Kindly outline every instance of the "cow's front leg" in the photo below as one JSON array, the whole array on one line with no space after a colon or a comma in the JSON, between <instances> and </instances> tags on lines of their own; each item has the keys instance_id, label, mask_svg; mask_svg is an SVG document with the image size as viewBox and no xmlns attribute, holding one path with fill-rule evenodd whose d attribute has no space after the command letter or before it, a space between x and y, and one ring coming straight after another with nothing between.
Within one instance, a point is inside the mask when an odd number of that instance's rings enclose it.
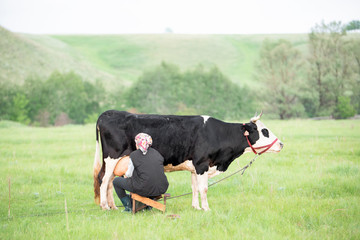
<instances>
[{"instance_id":1,"label":"cow's front leg","mask_svg":"<svg viewBox=\"0 0 360 240\"><path fill-rule=\"evenodd\" d=\"M204 173L200 175L196 175L197 177L198 188L200 193L201 201L201 205L203 210L206 211L210 210L207 199L208 183L208 172L204 172Z\"/></svg>"},{"instance_id":2,"label":"cow's front leg","mask_svg":"<svg viewBox=\"0 0 360 240\"><path fill-rule=\"evenodd\" d=\"M102 180L102 183L100 187L100 207L105 210L105 209L109 210L110 208L108 204L107 194L109 183L110 180L114 178L114 176L113 172L116 165L119 160L120 159L113 159L109 157L105 159L104 160L106 165L105 170L105 174Z\"/></svg>"},{"instance_id":3,"label":"cow's front leg","mask_svg":"<svg viewBox=\"0 0 360 240\"><path fill-rule=\"evenodd\" d=\"M202 209L199 206L199 199L198 195L199 191L198 186L196 173L191 172L193 173L191 173L192 183L192 197L193 195L192 202L192 207L199 210Z\"/></svg>"}]
</instances>

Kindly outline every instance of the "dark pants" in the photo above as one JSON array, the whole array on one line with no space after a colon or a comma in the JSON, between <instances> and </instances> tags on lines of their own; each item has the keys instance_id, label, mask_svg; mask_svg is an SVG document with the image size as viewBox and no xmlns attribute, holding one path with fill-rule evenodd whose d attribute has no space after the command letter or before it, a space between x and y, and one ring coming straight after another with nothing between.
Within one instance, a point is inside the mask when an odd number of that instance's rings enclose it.
<instances>
[{"instance_id":1,"label":"dark pants","mask_svg":"<svg viewBox=\"0 0 360 240\"><path fill-rule=\"evenodd\" d=\"M131 185L127 184L127 181L122 177L116 177L113 181L113 185L117 194L120 199L126 196L126 194L125 190L132 192L133 192L133 189Z\"/></svg>"}]
</instances>

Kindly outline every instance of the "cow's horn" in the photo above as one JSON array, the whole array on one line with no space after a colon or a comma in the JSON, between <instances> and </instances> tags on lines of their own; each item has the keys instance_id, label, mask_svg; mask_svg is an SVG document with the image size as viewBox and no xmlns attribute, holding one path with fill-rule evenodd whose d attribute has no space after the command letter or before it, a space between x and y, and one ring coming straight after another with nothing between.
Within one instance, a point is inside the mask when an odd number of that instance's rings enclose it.
<instances>
[{"instance_id":1,"label":"cow's horn","mask_svg":"<svg viewBox=\"0 0 360 240\"><path fill-rule=\"evenodd\" d=\"M255 115L252 119L251 117L251 122L255 123L255 122L259 120L263 113L263 111L261 111L261 113L257 116Z\"/></svg>"}]
</instances>

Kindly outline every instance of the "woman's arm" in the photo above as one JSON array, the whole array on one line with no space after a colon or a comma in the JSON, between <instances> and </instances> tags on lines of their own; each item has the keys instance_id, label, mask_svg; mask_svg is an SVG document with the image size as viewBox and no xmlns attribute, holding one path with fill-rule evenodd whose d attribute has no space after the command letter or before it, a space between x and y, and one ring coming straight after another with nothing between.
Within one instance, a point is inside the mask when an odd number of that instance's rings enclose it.
<instances>
[{"instance_id":1,"label":"woman's arm","mask_svg":"<svg viewBox=\"0 0 360 240\"><path fill-rule=\"evenodd\" d=\"M132 176L134 168L134 166L131 159L130 157L128 165L128 169L125 174L125 177L129 177L128 178Z\"/></svg>"}]
</instances>

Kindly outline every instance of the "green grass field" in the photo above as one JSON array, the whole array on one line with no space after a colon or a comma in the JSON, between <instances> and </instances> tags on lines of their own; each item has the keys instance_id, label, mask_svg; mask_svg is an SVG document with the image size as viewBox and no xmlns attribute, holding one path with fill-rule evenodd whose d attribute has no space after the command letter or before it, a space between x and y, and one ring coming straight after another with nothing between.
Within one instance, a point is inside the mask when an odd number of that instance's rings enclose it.
<instances>
[{"instance_id":1,"label":"green grass field","mask_svg":"<svg viewBox=\"0 0 360 240\"><path fill-rule=\"evenodd\" d=\"M0 122L0 214L0 239L360 239L360 121L353 120L341 121L320 121L304 120L282 121L263 121L284 142L285 146L280 154L265 154L258 158L243 176L236 175L210 188L208 194L209 205L212 210L208 212L198 211L191 208L191 196L168 200L167 211L163 214L156 210L135 215L127 214L120 211L102 211L93 203L92 172L93 157L95 148L95 125L69 126L54 128L39 128L27 127L9 122ZM177 172L167 174L170 184L169 193L176 195L191 191L189 172ZM247 154L236 160L227 172L210 180L215 181L235 171L248 163L254 154ZM11 182L11 212L8 218L9 194L9 178ZM180 214L180 219L166 218L170 214ZM65 212L65 199L67 203L68 221ZM121 205L117 198L116 205Z\"/></svg>"}]
</instances>

